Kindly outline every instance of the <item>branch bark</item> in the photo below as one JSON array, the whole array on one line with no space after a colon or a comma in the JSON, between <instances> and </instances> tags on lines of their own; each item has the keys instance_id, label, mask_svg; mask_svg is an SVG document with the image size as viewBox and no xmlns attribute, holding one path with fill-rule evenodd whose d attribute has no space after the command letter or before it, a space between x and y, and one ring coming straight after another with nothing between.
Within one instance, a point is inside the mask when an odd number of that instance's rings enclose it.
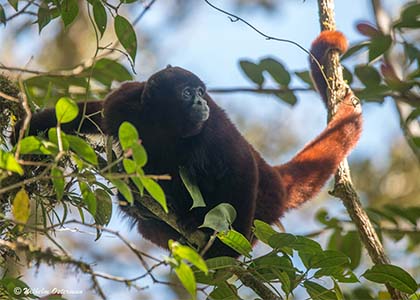
<instances>
[{"instance_id":1,"label":"branch bark","mask_svg":"<svg viewBox=\"0 0 420 300\"><path fill-rule=\"evenodd\" d=\"M388 264L389 260L379 239L374 228L361 204L360 199L353 186L347 160L344 160L340 165L335 177L335 184L334 189L331 194L341 199L358 231L360 237L368 253L374 264ZM328 104L329 118L336 112L337 108L338 100L343 98L346 92L346 85L343 79L343 74L339 59L339 53L336 51L331 51L328 58L329 63L326 67L325 71L331 88L328 94ZM335 30L336 28L334 13L334 0L318 0L321 31L328 30ZM393 299L397 300L408 299L407 296L401 293L389 285L386 285L389 293Z\"/></svg>"}]
</instances>

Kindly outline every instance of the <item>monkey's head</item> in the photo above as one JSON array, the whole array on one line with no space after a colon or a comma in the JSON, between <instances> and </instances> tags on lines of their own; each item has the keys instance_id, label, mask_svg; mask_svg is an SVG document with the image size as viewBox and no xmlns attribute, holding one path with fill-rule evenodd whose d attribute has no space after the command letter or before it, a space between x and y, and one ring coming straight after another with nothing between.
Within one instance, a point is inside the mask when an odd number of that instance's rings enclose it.
<instances>
[{"instance_id":1,"label":"monkey's head","mask_svg":"<svg viewBox=\"0 0 420 300\"><path fill-rule=\"evenodd\" d=\"M203 82L194 74L182 68L168 66L168 67L152 75L147 82L142 95L142 106L155 114L159 110L159 121L169 125L180 137L188 137L196 135L201 131L205 123L209 117L210 111L206 98L206 88Z\"/></svg>"}]
</instances>

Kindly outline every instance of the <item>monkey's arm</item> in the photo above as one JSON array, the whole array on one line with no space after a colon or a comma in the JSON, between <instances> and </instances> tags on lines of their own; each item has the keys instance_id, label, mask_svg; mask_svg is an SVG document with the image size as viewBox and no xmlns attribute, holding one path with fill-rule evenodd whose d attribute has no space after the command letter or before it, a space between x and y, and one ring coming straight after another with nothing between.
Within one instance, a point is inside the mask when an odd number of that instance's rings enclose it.
<instances>
[{"instance_id":1,"label":"monkey's arm","mask_svg":"<svg viewBox=\"0 0 420 300\"><path fill-rule=\"evenodd\" d=\"M102 121L102 109L103 101L94 101L92 102L87 102L85 108L85 103L78 103L79 110L79 114L74 120L61 126L64 132L71 133L78 131L80 125L80 133L84 133L95 134L103 132ZM55 109L51 108L33 114L30 123L28 133L30 135L36 135L49 129L56 126L57 124ZM13 141L16 142L23 121L16 123ZM85 116L81 124L83 114Z\"/></svg>"},{"instance_id":2,"label":"monkey's arm","mask_svg":"<svg viewBox=\"0 0 420 300\"><path fill-rule=\"evenodd\" d=\"M340 104L336 113L324 131L301 151L289 162L283 165L276 167L282 177L282 181L287 195L286 206L288 208L296 207L316 195L326 182L336 171L340 162L344 159L356 144L360 137L362 130L362 120L360 103L350 89L345 98ZM333 31L324 31L312 44L311 52L323 67L325 62L328 51L334 49L344 52L347 47L347 41L343 35L339 32ZM310 59L312 76L316 86L324 101L327 101L327 84L319 67L312 59Z\"/></svg>"}]
</instances>

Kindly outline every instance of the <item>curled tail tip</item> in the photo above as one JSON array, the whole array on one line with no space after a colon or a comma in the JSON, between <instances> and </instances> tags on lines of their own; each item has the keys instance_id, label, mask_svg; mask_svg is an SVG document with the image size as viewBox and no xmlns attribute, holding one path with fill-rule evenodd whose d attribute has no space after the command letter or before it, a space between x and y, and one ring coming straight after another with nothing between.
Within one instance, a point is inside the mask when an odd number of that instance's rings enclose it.
<instances>
[{"instance_id":1,"label":"curled tail tip","mask_svg":"<svg viewBox=\"0 0 420 300\"><path fill-rule=\"evenodd\" d=\"M311 51L315 56L319 55L322 56L330 50L334 49L340 51L340 53L346 52L348 48L348 43L347 39L342 32L338 31L332 31L328 30L320 33L320 34L313 42L311 47Z\"/></svg>"}]
</instances>

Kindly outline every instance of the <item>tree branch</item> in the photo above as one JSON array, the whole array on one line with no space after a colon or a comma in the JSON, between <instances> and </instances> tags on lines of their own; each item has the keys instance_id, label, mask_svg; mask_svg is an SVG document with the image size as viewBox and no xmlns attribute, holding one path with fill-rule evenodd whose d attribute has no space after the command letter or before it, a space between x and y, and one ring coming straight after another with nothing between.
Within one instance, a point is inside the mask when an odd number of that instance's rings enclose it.
<instances>
[{"instance_id":1,"label":"tree branch","mask_svg":"<svg viewBox=\"0 0 420 300\"><path fill-rule=\"evenodd\" d=\"M335 184L334 189L331 194L341 199L357 229L361 239L371 258L374 264L388 264L389 260L369 218L361 204L360 199L353 186L351 179L350 171L346 158L340 165L335 177ZM343 98L346 92L346 85L343 79L343 74L339 59L339 55L338 51L330 51L328 58L329 63L326 67L326 73L331 89L328 94L328 103L329 117L335 113L337 109L338 100ZM327 30L335 30L334 4L334 0L318 0L320 22L322 31ZM408 299L398 291L389 285L386 285L389 293L394 300Z\"/></svg>"}]
</instances>

